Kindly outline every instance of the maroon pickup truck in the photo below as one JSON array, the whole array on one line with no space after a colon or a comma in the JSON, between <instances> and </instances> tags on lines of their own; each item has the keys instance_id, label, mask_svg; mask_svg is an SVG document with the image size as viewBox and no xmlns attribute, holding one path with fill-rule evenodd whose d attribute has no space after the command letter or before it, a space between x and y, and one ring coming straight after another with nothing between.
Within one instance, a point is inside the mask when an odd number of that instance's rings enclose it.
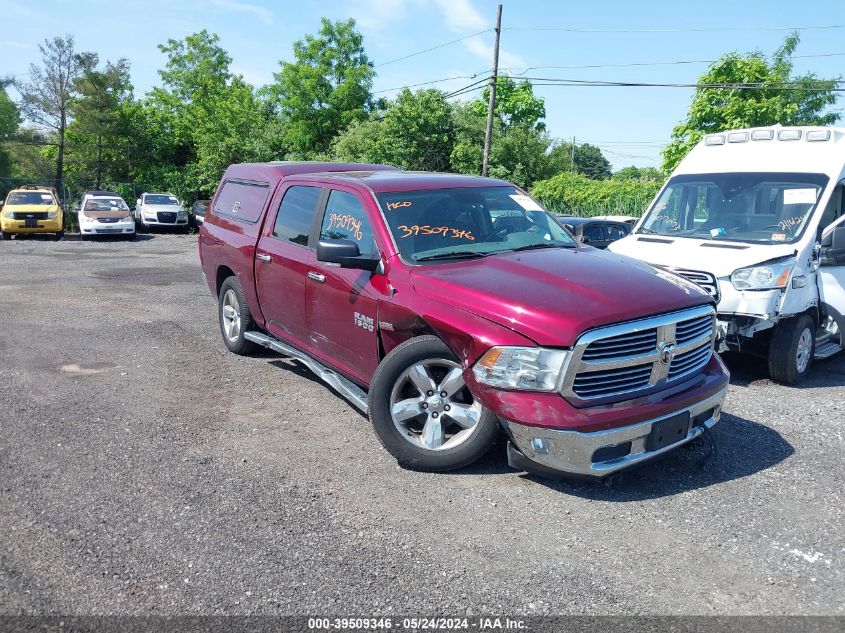
<instances>
[{"instance_id":1,"label":"maroon pickup truck","mask_svg":"<svg viewBox=\"0 0 845 633\"><path fill-rule=\"evenodd\" d=\"M403 172L386 166L321 163L232 164L221 181L200 231L199 249L204 275L217 302L222 339L230 351L244 355L260 345L301 361L368 416L382 445L402 464L414 469L440 471L464 467L489 450L501 429L507 434L509 464L532 473L603 477L666 452L702 434L719 420L728 382L728 372L713 351L716 333L713 300L696 286L671 273L580 244L521 189L501 180L458 175Z\"/></svg>"}]
</instances>

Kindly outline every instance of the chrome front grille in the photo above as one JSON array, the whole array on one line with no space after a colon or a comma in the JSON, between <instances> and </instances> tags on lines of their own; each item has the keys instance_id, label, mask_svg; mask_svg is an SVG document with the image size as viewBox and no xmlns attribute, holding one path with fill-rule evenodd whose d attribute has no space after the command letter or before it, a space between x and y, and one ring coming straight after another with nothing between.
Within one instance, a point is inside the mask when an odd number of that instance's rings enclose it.
<instances>
[{"instance_id":1,"label":"chrome front grille","mask_svg":"<svg viewBox=\"0 0 845 633\"><path fill-rule=\"evenodd\" d=\"M636 397L640 393L689 377L703 369L711 357L715 335L715 310L710 306L701 306L696 308L621 324L599 328L588 332L580 337L574 348L562 389L562 394L570 399L592 403Z\"/></svg>"},{"instance_id":2,"label":"chrome front grille","mask_svg":"<svg viewBox=\"0 0 845 633\"><path fill-rule=\"evenodd\" d=\"M718 302L720 298L719 284L715 276L708 272L674 268L669 268L670 271L678 275L699 286Z\"/></svg>"}]
</instances>

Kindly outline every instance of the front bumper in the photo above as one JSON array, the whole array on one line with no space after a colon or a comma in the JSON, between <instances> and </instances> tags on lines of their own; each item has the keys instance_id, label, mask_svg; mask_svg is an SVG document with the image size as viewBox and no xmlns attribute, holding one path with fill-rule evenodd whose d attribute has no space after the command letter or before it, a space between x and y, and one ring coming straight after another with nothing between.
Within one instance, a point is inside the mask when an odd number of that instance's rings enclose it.
<instances>
[{"instance_id":1,"label":"front bumper","mask_svg":"<svg viewBox=\"0 0 845 633\"><path fill-rule=\"evenodd\" d=\"M718 421L729 383L729 373L720 358L714 354L701 373L677 385L624 402L577 408L558 393L535 393L493 389L477 382L470 369L463 374L472 394L487 408L495 413L510 437L509 462L518 469L550 475L564 475L601 478L662 454L695 438L702 432L702 426L711 427ZM671 418L688 411L690 424L678 441L656 450L645 450L647 439L655 423ZM608 449L595 456L598 449Z\"/></svg>"},{"instance_id":2,"label":"front bumper","mask_svg":"<svg viewBox=\"0 0 845 633\"><path fill-rule=\"evenodd\" d=\"M61 218L53 219L37 220L37 227L26 227L25 221L21 220L3 219L0 223L0 232L12 234L49 233L57 233L62 231L63 227Z\"/></svg>"},{"instance_id":3,"label":"front bumper","mask_svg":"<svg viewBox=\"0 0 845 633\"><path fill-rule=\"evenodd\" d=\"M135 226L134 221L131 223L122 223L124 222L112 223L80 224L80 231L81 235L122 235L131 234L135 232Z\"/></svg>"},{"instance_id":4,"label":"front bumper","mask_svg":"<svg viewBox=\"0 0 845 633\"><path fill-rule=\"evenodd\" d=\"M549 476L563 474L594 478L602 478L669 452L703 434L705 428L711 428L719 421L727 390L725 389L693 405L661 417L609 430L589 432L544 429L511 422L503 421L511 440L508 447L508 464L518 469ZM647 449L647 441L656 423L684 413L690 414L686 434L671 444L652 450ZM604 448L607 459L600 452Z\"/></svg>"},{"instance_id":5,"label":"front bumper","mask_svg":"<svg viewBox=\"0 0 845 633\"><path fill-rule=\"evenodd\" d=\"M141 224L148 227L152 226L161 227L185 227L189 225L189 220L187 217L183 219L178 218L172 222L160 222L157 217L143 216L141 218Z\"/></svg>"}]
</instances>

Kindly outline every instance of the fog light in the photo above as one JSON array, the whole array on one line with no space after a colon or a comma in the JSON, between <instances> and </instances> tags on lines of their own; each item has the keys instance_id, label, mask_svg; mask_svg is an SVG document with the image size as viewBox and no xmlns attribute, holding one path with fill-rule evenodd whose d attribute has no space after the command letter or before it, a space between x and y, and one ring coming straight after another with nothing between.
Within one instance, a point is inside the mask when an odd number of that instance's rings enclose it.
<instances>
[{"instance_id":1,"label":"fog light","mask_svg":"<svg viewBox=\"0 0 845 633\"><path fill-rule=\"evenodd\" d=\"M546 438L538 438L536 437L531 439L531 448L535 453L545 455L549 453L550 445L550 441Z\"/></svg>"}]
</instances>

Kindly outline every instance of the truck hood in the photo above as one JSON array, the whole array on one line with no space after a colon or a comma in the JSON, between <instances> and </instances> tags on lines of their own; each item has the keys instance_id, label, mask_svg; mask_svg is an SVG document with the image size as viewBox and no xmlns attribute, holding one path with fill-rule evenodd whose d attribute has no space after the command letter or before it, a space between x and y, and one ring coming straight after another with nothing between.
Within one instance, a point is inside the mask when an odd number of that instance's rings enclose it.
<instances>
[{"instance_id":1,"label":"truck hood","mask_svg":"<svg viewBox=\"0 0 845 633\"><path fill-rule=\"evenodd\" d=\"M449 304L512 329L542 345L562 347L572 346L580 334L591 328L678 310L712 302L708 295L697 286L679 277L626 257L587 247L575 249L558 248L494 255L485 258L414 267L411 276L416 292L422 297Z\"/></svg>"},{"instance_id":2,"label":"truck hood","mask_svg":"<svg viewBox=\"0 0 845 633\"><path fill-rule=\"evenodd\" d=\"M636 258L654 265L710 272L718 278L728 277L734 270L794 254L796 250L795 244L753 244L684 238L676 238L639 234L628 236L611 244L608 248L612 252Z\"/></svg>"}]
</instances>

